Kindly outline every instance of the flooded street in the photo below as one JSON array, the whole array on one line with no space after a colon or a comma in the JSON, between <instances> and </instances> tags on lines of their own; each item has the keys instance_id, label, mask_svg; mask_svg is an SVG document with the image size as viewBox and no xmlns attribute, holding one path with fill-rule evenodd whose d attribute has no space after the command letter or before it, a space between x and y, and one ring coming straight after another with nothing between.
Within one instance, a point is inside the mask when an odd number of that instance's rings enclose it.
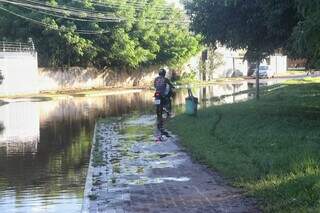
<instances>
[{"instance_id":1,"label":"flooded street","mask_svg":"<svg viewBox=\"0 0 320 213\"><path fill-rule=\"evenodd\" d=\"M153 115L153 91L144 91L140 93L125 94L114 96L88 97L72 97L65 99L43 101L27 100L13 102L0 106L0 124L4 127L0 132L0 212L58 212L62 209L66 212L79 212L81 208L85 181L89 160L94 127L98 118L121 117L125 115ZM214 104L232 103L247 100L255 95L247 94L231 95L252 88L253 84L245 82L236 84L222 84L193 89L194 96L199 97L201 108ZM186 88L178 91L173 103L178 106L183 106L187 92ZM230 95L221 99L218 97Z\"/></svg>"}]
</instances>

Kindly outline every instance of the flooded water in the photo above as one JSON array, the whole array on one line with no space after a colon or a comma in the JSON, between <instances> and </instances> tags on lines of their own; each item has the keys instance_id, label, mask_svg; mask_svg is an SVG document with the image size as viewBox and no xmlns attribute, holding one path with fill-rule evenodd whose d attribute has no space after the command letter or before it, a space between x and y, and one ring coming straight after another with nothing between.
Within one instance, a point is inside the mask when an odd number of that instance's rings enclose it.
<instances>
[{"instance_id":1,"label":"flooded water","mask_svg":"<svg viewBox=\"0 0 320 213\"><path fill-rule=\"evenodd\" d=\"M91 145L91 140L95 123L98 117L115 116L120 116L134 111L143 112L152 104L151 93L138 93L115 96L84 98L73 98L41 102L15 102L0 106L0 122L4 128L0 134L0 212L62 212L79 212L81 208L85 180Z\"/></svg>"},{"instance_id":2,"label":"flooded water","mask_svg":"<svg viewBox=\"0 0 320 213\"><path fill-rule=\"evenodd\" d=\"M112 96L67 98L57 100L41 101L27 100L13 102L0 106L0 144L0 212L62 212L79 212L81 209L85 179L90 156L91 140L96 120L100 118L122 116L126 114L153 114L153 91L142 92ZM246 100L254 95L248 94L231 95L250 88L254 85L246 83L217 85L193 89L194 96L199 97L201 108L214 104L232 103ZM182 106L188 90L183 89L178 91L174 101L175 105Z\"/></svg>"},{"instance_id":3,"label":"flooded water","mask_svg":"<svg viewBox=\"0 0 320 213\"><path fill-rule=\"evenodd\" d=\"M255 93L247 93L241 94L242 91L246 91L252 89L254 86L254 84L248 83L240 83L236 84L220 84L212 85L205 87L200 87L192 88L192 92L195 97L198 97L199 101L199 107L204 108L213 105L218 105L236 103L241 101L245 101L249 99L254 97ZM174 103L179 106L184 106L185 99L188 95L187 89L181 89L177 94L174 99Z\"/></svg>"}]
</instances>

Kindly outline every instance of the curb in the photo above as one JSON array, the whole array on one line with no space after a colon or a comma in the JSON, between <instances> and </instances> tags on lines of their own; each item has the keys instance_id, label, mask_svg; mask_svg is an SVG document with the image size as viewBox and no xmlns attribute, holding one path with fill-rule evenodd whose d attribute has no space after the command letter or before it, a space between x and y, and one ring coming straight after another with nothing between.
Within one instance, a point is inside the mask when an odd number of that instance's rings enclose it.
<instances>
[{"instance_id":1,"label":"curb","mask_svg":"<svg viewBox=\"0 0 320 213\"><path fill-rule=\"evenodd\" d=\"M92 164L93 164L92 160L93 156L93 151L95 147L96 138L97 122L96 122L94 130L94 135L93 135L91 151L90 156L90 160L87 172L85 187L84 191L83 200L81 211L83 213L89 213L90 203L89 197L91 189L92 189L92 182L93 168Z\"/></svg>"}]
</instances>

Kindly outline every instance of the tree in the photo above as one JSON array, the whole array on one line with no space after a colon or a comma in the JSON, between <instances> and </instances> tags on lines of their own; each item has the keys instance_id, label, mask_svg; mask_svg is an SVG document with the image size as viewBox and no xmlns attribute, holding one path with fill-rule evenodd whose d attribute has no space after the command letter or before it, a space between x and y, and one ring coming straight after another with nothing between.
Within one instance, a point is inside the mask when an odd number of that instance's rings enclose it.
<instances>
[{"instance_id":1,"label":"tree","mask_svg":"<svg viewBox=\"0 0 320 213\"><path fill-rule=\"evenodd\" d=\"M245 58L251 61L258 62L258 67L261 60L274 53L274 51L288 46L288 42L299 19L295 2L288 0L280 1L258 0L196 0L185 3L192 19L192 28L197 32L202 34L206 42L210 44L215 44L218 42L232 49L246 49ZM259 79L257 76L257 90L259 90ZM259 98L259 91L257 91L257 98Z\"/></svg>"},{"instance_id":2,"label":"tree","mask_svg":"<svg viewBox=\"0 0 320 213\"><path fill-rule=\"evenodd\" d=\"M93 65L97 67L123 67L135 69L141 66L147 66L153 64L169 64L175 66L179 66L200 50L200 37L190 33L188 24L184 23L185 17L182 11L171 7L163 0L103 0L99 1L89 0L76 0L72 1L66 0L40 0L28 1L28 6L20 6L25 4L23 0L13 0L21 5L6 3L0 4L1 7L9 11L0 10L0 37L10 38L12 40L26 40L29 36L34 39L39 55L39 61L41 66L70 66L79 65L84 66ZM29 9L30 5L35 6L40 9ZM38 22L30 22L30 18ZM28 20L20 18L25 16ZM46 7L45 11L40 8Z\"/></svg>"},{"instance_id":3,"label":"tree","mask_svg":"<svg viewBox=\"0 0 320 213\"><path fill-rule=\"evenodd\" d=\"M78 22L62 18L65 16L55 17L56 13L42 13L37 10L27 7L17 6L10 4L2 4L1 7L5 9L0 11L0 35L4 40L13 41L26 41L29 37L33 38L36 47L39 54L39 62L41 66L56 66L73 65L81 63L85 64L89 62L87 58L92 59L96 53L92 51L94 48L88 37L82 36L76 32L77 28L81 28L82 22ZM42 6L46 4L49 9L59 2L54 0L47 3L43 0L36 1L36 3L28 5ZM65 3L69 1L59 1L64 6L71 6ZM11 1L14 2L21 2L19 1Z\"/></svg>"},{"instance_id":4,"label":"tree","mask_svg":"<svg viewBox=\"0 0 320 213\"><path fill-rule=\"evenodd\" d=\"M221 66L224 65L223 56L222 54L215 51L215 48L211 47L208 50L208 56L207 75L210 80L213 78L214 71Z\"/></svg>"},{"instance_id":5,"label":"tree","mask_svg":"<svg viewBox=\"0 0 320 213\"><path fill-rule=\"evenodd\" d=\"M294 29L290 39L290 44L292 44L288 46L288 52L292 57L297 58L302 58L307 60L307 68L320 68L320 39L319 35L320 33L320 2L316 0L296 0L297 10L299 11L300 19Z\"/></svg>"}]
</instances>

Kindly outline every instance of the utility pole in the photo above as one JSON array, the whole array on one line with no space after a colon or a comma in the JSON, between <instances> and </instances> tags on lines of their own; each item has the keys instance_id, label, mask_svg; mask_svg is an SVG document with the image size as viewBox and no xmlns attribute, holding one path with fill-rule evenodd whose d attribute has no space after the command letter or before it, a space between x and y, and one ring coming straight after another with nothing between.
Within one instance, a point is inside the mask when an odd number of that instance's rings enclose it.
<instances>
[{"instance_id":1,"label":"utility pole","mask_svg":"<svg viewBox=\"0 0 320 213\"><path fill-rule=\"evenodd\" d=\"M206 68L207 70L207 66L206 62L208 59L208 49L207 49L203 51L202 54L201 60L200 64L201 63L200 67L202 74L202 81L207 81L207 73L205 72L207 72Z\"/></svg>"},{"instance_id":2,"label":"utility pole","mask_svg":"<svg viewBox=\"0 0 320 213\"><path fill-rule=\"evenodd\" d=\"M259 100L260 98L260 84L259 73L260 61L257 62L256 77L256 100Z\"/></svg>"}]
</instances>

